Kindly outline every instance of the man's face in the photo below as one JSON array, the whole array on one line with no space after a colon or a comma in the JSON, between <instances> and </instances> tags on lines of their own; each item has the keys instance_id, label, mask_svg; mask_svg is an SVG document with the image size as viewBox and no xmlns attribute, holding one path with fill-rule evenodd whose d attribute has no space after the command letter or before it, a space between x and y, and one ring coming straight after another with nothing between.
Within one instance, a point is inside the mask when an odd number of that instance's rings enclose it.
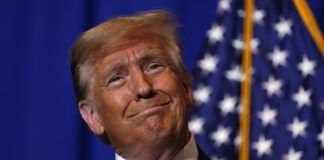
<instances>
[{"instance_id":1,"label":"man's face","mask_svg":"<svg viewBox=\"0 0 324 160\"><path fill-rule=\"evenodd\" d=\"M188 132L186 117L186 108L192 104L192 91L180 78L172 64L171 58L160 45L153 43L137 43L139 44L124 48L108 55L99 61L93 82L91 86L90 93L96 107L94 111L98 116L98 121L97 126L101 126L107 133L112 145L117 152L123 152L130 148L138 148L171 143L183 140ZM93 129L96 134L101 134L102 130Z\"/></svg>"}]
</instances>

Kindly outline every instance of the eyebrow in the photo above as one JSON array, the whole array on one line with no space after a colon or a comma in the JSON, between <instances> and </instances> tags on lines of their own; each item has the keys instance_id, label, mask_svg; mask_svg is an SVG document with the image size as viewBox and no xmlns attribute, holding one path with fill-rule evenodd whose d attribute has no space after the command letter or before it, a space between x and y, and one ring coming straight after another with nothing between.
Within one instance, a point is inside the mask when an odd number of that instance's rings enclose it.
<instances>
[{"instance_id":1,"label":"eyebrow","mask_svg":"<svg viewBox=\"0 0 324 160\"><path fill-rule=\"evenodd\" d=\"M148 51L143 51L146 53L140 54L142 55L138 58L139 60L139 64L143 64L145 62L158 59L162 59L160 60L164 59L162 55L162 52L157 50L150 50Z\"/></svg>"},{"instance_id":2,"label":"eyebrow","mask_svg":"<svg viewBox=\"0 0 324 160\"><path fill-rule=\"evenodd\" d=\"M127 64L125 61L120 62L120 61L116 62L112 62L112 65L110 65L106 68L105 69L103 77L100 78L100 80L102 83L106 83L106 81L112 76L110 75L114 75L112 74L119 71L121 71L126 68Z\"/></svg>"},{"instance_id":3,"label":"eyebrow","mask_svg":"<svg viewBox=\"0 0 324 160\"><path fill-rule=\"evenodd\" d=\"M139 65L141 65L148 61L154 60L157 59L166 59L162 57L163 52L161 50L157 49L148 49L142 51L137 59ZM123 60L118 59L117 60L113 60L111 61L109 66L105 69L105 72L102 80L105 81L106 81L107 78L111 76L114 72L123 70L124 69L128 67L128 63L126 60L122 59Z\"/></svg>"}]
</instances>

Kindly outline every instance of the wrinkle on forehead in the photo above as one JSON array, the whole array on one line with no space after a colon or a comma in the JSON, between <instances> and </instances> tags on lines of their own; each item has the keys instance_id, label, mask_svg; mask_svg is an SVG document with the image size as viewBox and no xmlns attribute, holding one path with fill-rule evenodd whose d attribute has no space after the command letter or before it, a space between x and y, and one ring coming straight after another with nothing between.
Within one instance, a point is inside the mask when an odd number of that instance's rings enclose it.
<instances>
[{"instance_id":1,"label":"wrinkle on forehead","mask_svg":"<svg viewBox=\"0 0 324 160\"><path fill-rule=\"evenodd\" d=\"M134 33L125 37L124 37L119 41L114 42L116 43L108 43L102 47L100 51L99 50L99 54L105 56L109 54L117 52L121 50L124 50L131 47L136 46L140 44L145 44L149 46L155 45L161 48L163 48L165 47L163 42L165 39L165 38L153 33L148 32L144 32L142 33Z\"/></svg>"},{"instance_id":2,"label":"wrinkle on forehead","mask_svg":"<svg viewBox=\"0 0 324 160\"><path fill-rule=\"evenodd\" d=\"M140 66L145 63L152 60L156 60L163 61L167 62L166 54L162 53L164 52L161 48L156 45L141 43L142 44L137 44L134 46L128 46L127 48L121 49L119 51L109 54L105 57L97 62L96 65L97 65L96 74L98 76L99 80L103 78L109 77L112 73L120 71L127 70L129 66L135 65L139 65Z\"/></svg>"},{"instance_id":3,"label":"wrinkle on forehead","mask_svg":"<svg viewBox=\"0 0 324 160\"><path fill-rule=\"evenodd\" d=\"M162 55L164 51L163 50L161 47L155 44L147 43L140 43L133 45L129 45L121 48L114 52L111 52L107 54L106 55L103 59L97 60L99 61L95 64L98 64L98 66L101 66L104 61L107 65L114 64L117 62L122 63L128 62L126 61L125 61L127 58L129 64L131 59L138 59L136 60L143 59L148 59L152 57L163 57Z\"/></svg>"}]
</instances>

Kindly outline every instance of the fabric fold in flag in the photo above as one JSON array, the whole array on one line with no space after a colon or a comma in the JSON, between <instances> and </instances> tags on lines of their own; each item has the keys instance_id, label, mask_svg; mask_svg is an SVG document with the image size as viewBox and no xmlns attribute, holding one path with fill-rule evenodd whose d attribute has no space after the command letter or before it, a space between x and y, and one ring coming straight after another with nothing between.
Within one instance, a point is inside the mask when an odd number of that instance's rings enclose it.
<instances>
[{"instance_id":1,"label":"fabric fold in flag","mask_svg":"<svg viewBox=\"0 0 324 160\"><path fill-rule=\"evenodd\" d=\"M246 14L244 10L244 1L228 0L219 0L214 22L206 33L206 43L193 71L194 81L194 92L195 103L191 110L189 127L195 135L200 146L214 159L239 159L239 153L242 140L240 134L240 115L242 111L242 106L240 98L242 96L241 85L245 77L242 70L242 56L244 48L249 45L252 53L252 65L250 69L251 77L251 90L249 155L251 159L319 159L324 158L324 78L324 58L292 1L268 0L255 0L253 16L253 36L249 44L244 43L243 25Z\"/></svg>"}]
</instances>

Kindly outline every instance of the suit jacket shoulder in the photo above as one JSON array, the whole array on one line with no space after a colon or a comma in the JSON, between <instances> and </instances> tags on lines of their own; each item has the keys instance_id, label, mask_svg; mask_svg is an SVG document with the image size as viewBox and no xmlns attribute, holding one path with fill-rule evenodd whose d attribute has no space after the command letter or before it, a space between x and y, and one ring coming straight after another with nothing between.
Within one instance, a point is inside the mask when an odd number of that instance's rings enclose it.
<instances>
[{"instance_id":1,"label":"suit jacket shoulder","mask_svg":"<svg viewBox=\"0 0 324 160\"><path fill-rule=\"evenodd\" d=\"M197 144L198 154L198 160L211 160L202 150Z\"/></svg>"}]
</instances>

